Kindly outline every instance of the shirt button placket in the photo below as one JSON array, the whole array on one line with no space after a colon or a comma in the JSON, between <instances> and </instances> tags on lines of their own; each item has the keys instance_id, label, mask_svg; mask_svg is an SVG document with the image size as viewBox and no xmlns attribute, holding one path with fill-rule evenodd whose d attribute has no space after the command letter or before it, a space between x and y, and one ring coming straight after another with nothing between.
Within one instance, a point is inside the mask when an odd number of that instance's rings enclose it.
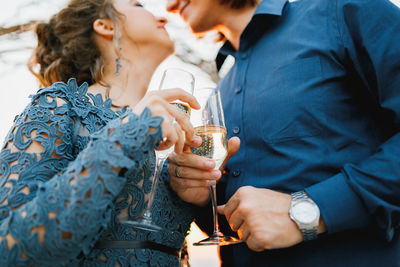
<instances>
[{"instance_id":1,"label":"shirt button placket","mask_svg":"<svg viewBox=\"0 0 400 267\"><path fill-rule=\"evenodd\" d=\"M241 175L241 171L239 170L235 170L232 172L232 176L235 177L239 177Z\"/></svg>"},{"instance_id":2,"label":"shirt button placket","mask_svg":"<svg viewBox=\"0 0 400 267\"><path fill-rule=\"evenodd\" d=\"M239 134L240 132L240 128L237 126L233 128L233 133L235 134Z\"/></svg>"},{"instance_id":3,"label":"shirt button placket","mask_svg":"<svg viewBox=\"0 0 400 267\"><path fill-rule=\"evenodd\" d=\"M239 87L235 88L234 92L236 93L234 94L240 94L242 91L242 87Z\"/></svg>"}]
</instances>

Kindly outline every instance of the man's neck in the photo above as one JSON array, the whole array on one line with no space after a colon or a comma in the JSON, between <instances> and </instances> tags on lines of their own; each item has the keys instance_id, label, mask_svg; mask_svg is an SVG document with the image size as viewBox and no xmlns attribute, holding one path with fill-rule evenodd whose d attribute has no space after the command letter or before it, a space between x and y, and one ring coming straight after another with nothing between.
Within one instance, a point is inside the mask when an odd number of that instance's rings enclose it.
<instances>
[{"instance_id":1,"label":"man's neck","mask_svg":"<svg viewBox=\"0 0 400 267\"><path fill-rule=\"evenodd\" d=\"M224 14L222 20L221 24L216 29L221 32L229 41L232 45L235 50L239 50L240 44L240 39L242 34L251 20L258 5L261 1L260 0L256 6L247 6L241 9L226 9L226 14Z\"/></svg>"}]
</instances>

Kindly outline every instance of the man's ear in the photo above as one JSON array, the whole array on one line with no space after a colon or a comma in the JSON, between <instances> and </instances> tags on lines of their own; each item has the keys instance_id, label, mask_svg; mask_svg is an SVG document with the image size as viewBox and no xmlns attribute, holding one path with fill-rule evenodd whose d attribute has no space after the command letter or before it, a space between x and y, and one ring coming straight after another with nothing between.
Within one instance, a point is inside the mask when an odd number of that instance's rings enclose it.
<instances>
[{"instance_id":1,"label":"man's ear","mask_svg":"<svg viewBox=\"0 0 400 267\"><path fill-rule=\"evenodd\" d=\"M93 26L94 31L100 36L108 40L113 40L114 34L114 27L111 20L107 19L98 19L94 21Z\"/></svg>"}]
</instances>

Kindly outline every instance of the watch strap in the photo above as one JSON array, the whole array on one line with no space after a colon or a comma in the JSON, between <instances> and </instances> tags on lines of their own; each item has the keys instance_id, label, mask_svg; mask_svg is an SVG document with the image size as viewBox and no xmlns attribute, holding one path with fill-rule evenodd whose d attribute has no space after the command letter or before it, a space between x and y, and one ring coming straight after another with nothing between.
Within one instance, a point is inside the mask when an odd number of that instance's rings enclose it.
<instances>
[{"instance_id":1,"label":"watch strap","mask_svg":"<svg viewBox=\"0 0 400 267\"><path fill-rule=\"evenodd\" d=\"M306 191L299 191L297 192L291 193L292 198L292 202L296 202L302 200L310 200L310 199L306 193L304 192Z\"/></svg>"},{"instance_id":2,"label":"watch strap","mask_svg":"<svg viewBox=\"0 0 400 267\"><path fill-rule=\"evenodd\" d=\"M310 225L299 224L299 223L295 221L299 228L302 234L304 242L305 241L309 241L318 238L318 224ZM308 196L305 192L306 191L299 191L291 194L292 198L292 203L296 203L297 201L301 201L305 200L310 201L316 205Z\"/></svg>"},{"instance_id":3,"label":"watch strap","mask_svg":"<svg viewBox=\"0 0 400 267\"><path fill-rule=\"evenodd\" d=\"M318 238L317 227L318 226L314 226L308 229L304 228L300 228L303 237L303 241L308 241L313 240Z\"/></svg>"}]
</instances>

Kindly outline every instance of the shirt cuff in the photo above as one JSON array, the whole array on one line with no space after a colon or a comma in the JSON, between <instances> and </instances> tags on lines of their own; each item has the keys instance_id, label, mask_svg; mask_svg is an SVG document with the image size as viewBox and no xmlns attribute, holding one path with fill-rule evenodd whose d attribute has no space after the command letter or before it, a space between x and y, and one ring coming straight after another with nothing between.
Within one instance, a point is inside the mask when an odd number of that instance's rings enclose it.
<instances>
[{"instance_id":1,"label":"shirt cuff","mask_svg":"<svg viewBox=\"0 0 400 267\"><path fill-rule=\"evenodd\" d=\"M318 206L323 220L327 228L327 233L334 233L352 229L365 227L370 223L371 219L366 209L360 199L351 188L346 179L345 174L341 173L326 180L311 186L305 189L306 192L310 197Z\"/></svg>"}]
</instances>

